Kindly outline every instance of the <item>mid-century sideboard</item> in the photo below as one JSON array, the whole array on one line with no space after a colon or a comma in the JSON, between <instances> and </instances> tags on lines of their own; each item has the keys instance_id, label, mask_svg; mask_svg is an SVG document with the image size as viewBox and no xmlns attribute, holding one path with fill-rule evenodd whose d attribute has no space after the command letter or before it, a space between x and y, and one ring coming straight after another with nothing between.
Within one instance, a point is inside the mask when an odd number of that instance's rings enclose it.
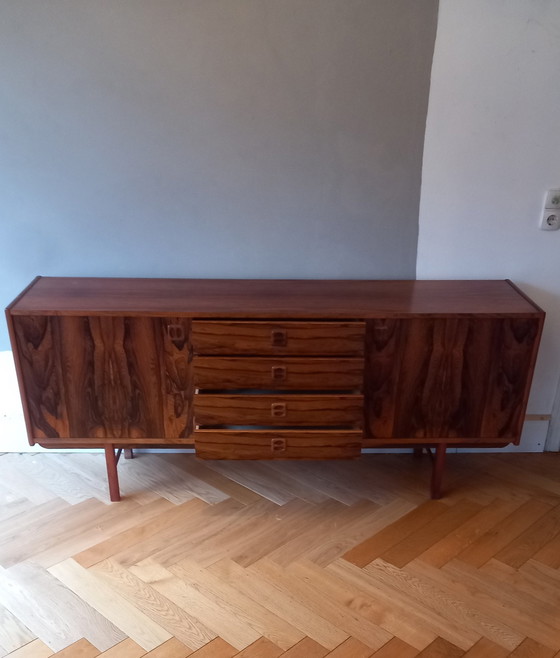
<instances>
[{"instance_id":1,"label":"mid-century sideboard","mask_svg":"<svg viewBox=\"0 0 560 658\"><path fill-rule=\"evenodd\" d=\"M122 449L138 447L193 447L199 457L209 459L326 459L357 458L363 448L386 447L435 448L431 496L439 498L447 446L502 446L519 441L545 313L509 281L212 280L37 277L6 310L30 443L52 448L104 448L111 500L120 500L116 463Z\"/></svg>"}]
</instances>

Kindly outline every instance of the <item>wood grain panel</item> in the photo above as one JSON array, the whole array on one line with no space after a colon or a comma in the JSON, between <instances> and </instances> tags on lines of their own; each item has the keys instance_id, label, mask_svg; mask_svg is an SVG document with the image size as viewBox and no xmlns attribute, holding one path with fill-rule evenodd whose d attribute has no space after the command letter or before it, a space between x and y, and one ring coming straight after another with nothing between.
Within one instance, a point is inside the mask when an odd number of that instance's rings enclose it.
<instances>
[{"instance_id":1,"label":"wood grain panel","mask_svg":"<svg viewBox=\"0 0 560 658\"><path fill-rule=\"evenodd\" d=\"M194 357L194 380L196 388L205 389L318 390L361 390L363 379L363 360L359 358L306 358L288 357L279 359L242 357L238 358L214 357Z\"/></svg>"},{"instance_id":2,"label":"wood grain panel","mask_svg":"<svg viewBox=\"0 0 560 658\"><path fill-rule=\"evenodd\" d=\"M169 439L182 438L189 436L192 430L193 419L192 406L192 400L194 391L192 369L192 351L190 345L190 336L191 324L190 320L183 318L166 318L159 321L162 340L162 351L161 356L162 380L164 384L164 399L163 420L165 437Z\"/></svg>"},{"instance_id":3,"label":"wood grain panel","mask_svg":"<svg viewBox=\"0 0 560 658\"><path fill-rule=\"evenodd\" d=\"M364 351L364 327L364 322L279 322L194 321L192 339L194 351L199 354L208 355L233 355L238 354L261 355L333 355L362 356Z\"/></svg>"},{"instance_id":4,"label":"wood grain panel","mask_svg":"<svg viewBox=\"0 0 560 658\"><path fill-rule=\"evenodd\" d=\"M437 319L375 320L367 323L366 338L366 356L365 405L367 437L384 439L395 438L444 439L514 439L518 437L525 404L526 387L530 379L535 343L538 337L539 319L519 319L454 317Z\"/></svg>"},{"instance_id":5,"label":"wood grain panel","mask_svg":"<svg viewBox=\"0 0 560 658\"><path fill-rule=\"evenodd\" d=\"M197 456L206 459L335 459L356 457L360 455L361 443L361 432L349 430L286 430L282 431L254 430L245 431L227 430L196 430L194 434Z\"/></svg>"},{"instance_id":6,"label":"wood grain panel","mask_svg":"<svg viewBox=\"0 0 560 658\"><path fill-rule=\"evenodd\" d=\"M195 416L197 425L259 425L304 426L361 425L363 413L363 395L238 395L210 395L200 394L195 397Z\"/></svg>"},{"instance_id":7,"label":"wood grain panel","mask_svg":"<svg viewBox=\"0 0 560 658\"><path fill-rule=\"evenodd\" d=\"M366 340L364 396L364 411L366 419L366 437L385 438L392 438L394 434L394 427L396 418L396 404L398 397L399 376L402 368L402 348L404 329L404 323L398 320L388 319L380 319L366 323Z\"/></svg>"},{"instance_id":8,"label":"wood grain panel","mask_svg":"<svg viewBox=\"0 0 560 658\"><path fill-rule=\"evenodd\" d=\"M60 338L57 318L52 316L19 316L12 318L14 332L24 388L23 393L26 399L29 416L31 439L69 437L69 425L60 360Z\"/></svg>"},{"instance_id":9,"label":"wood grain panel","mask_svg":"<svg viewBox=\"0 0 560 658\"><path fill-rule=\"evenodd\" d=\"M73 393L66 400L70 422L70 437L113 439L129 437L134 438L164 436L162 417L162 389L156 332L152 318L96 317L70 317L59 318L61 337L61 348L63 375L67 389Z\"/></svg>"},{"instance_id":10,"label":"wood grain panel","mask_svg":"<svg viewBox=\"0 0 560 658\"><path fill-rule=\"evenodd\" d=\"M534 348L539 337L540 323L537 318L510 318L497 322L492 358L489 363L490 370L487 395L483 411L481 437L509 437L518 439L520 435L536 351Z\"/></svg>"}]
</instances>

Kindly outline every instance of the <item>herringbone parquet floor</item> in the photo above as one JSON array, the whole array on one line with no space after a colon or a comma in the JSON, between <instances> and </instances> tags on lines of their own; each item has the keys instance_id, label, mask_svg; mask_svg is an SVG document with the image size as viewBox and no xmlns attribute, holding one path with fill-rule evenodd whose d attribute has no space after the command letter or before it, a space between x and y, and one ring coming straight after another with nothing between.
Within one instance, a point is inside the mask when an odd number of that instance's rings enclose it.
<instances>
[{"instance_id":1,"label":"herringbone parquet floor","mask_svg":"<svg viewBox=\"0 0 560 658\"><path fill-rule=\"evenodd\" d=\"M481 658L560 656L560 455L467 454L450 456L446 479L449 494L440 501L428 501L429 460L405 455L370 455L349 462L202 462L186 454L146 454L119 464L123 502L108 504L102 454L1 454L0 460L0 655L15 658L141 658L276 658L456 657Z\"/></svg>"}]
</instances>

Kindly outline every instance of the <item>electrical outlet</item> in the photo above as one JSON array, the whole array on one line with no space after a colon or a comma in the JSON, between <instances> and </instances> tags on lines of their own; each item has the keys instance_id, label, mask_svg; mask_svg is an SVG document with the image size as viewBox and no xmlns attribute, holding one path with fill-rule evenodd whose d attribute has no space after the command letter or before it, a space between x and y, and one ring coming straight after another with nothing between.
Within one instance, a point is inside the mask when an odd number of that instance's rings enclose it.
<instances>
[{"instance_id":1,"label":"electrical outlet","mask_svg":"<svg viewBox=\"0 0 560 658\"><path fill-rule=\"evenodd\" d=\"M560 209L560 189L554 189L547 192L544 205L545 209Z\"/></svg>"},{"instance_id":2,"label":"electrical outlet","mask_svg":"<svg viewBox=\"0 0 560 658\"><path fill-rule=\"evenodd\" d=\"M541 230L551 231L554 230L558 230L560 227L560 211L556 211L548 209L545 209L542 216L540 226Z\"/></svg>"}]
</instances>

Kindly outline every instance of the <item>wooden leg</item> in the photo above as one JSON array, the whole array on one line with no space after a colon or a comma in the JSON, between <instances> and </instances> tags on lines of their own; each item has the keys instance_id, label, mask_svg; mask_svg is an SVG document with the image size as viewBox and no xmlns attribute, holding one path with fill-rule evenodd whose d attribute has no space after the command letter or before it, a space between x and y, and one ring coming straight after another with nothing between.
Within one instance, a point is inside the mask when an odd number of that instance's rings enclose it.
<instances>
[{"instance_id":1,"label":"wooden leg","mask_svg":"<svg viewBox=\"0 0 560 658\"><path fill-rule=\"evenodd\" d=\"M110 445L105 447L105 453L110 499L113 502L117 502L121 500L118 477L117 466L118 457L115 453L114 446Z\"/></svg>"},{"instance_id":2,"label":"wooden leg","mask_svg":"<svg viewBox=\"0 0 560 658\"><path fill-rule=\"evenodd\" d=\"M435 459L433 463L431 486L431 499L438 499L442 497L442 492L441 488L445 463L447 444L443 443L437 445Z\"/></svg>"},{"instance_id":3,"label":"wooden leg","mask_svg":"<svg viewBox=\"0 0 560 658\"><path fill-rule=\"evenodd\" d=\"M125 449L123 450L124 458L127 459L133 459L134 457L133 449Z\"/></svg>"}]
</instances>

